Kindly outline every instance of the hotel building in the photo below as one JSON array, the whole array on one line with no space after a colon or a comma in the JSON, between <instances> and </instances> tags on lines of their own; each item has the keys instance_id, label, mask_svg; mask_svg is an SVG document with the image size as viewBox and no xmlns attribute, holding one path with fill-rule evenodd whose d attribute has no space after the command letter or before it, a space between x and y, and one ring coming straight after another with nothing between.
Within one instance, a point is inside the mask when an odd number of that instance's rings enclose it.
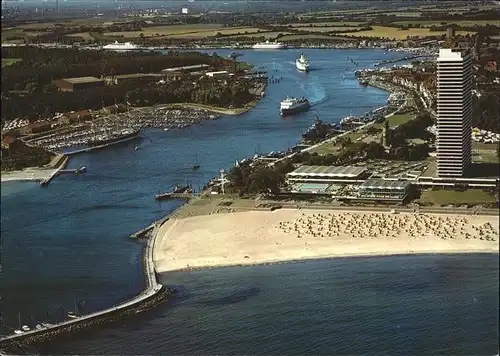
<instances>
[{"instance_id":1,"label":"hotel building","mask_svg":"<svg viewBox=\"0 0 500 356\"><path fill-rule=\"evenodd\" d=\"M472 127L472 68L473 56L470 50L441 49L437 61L437 133L436 141L437 155L437 177L463 177L468 166L471 162Z\"/></svg>"}]
</instances>

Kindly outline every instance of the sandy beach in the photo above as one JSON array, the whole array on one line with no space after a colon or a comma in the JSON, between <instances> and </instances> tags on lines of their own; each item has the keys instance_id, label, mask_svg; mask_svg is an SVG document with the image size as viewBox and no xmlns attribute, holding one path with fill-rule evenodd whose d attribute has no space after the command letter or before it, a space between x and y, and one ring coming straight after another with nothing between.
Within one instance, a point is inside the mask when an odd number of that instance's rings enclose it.
<instances>
[{"instance_id":1,"label":"sandy beach","mask_svg":"<svg viewBox=\"0 0 500 356\"><path fill-rule=\"evenodd\" d=\"M30 168L29 168L21 171L10 171L1 173L1 182L18 181L41 181L50 177L57 169Z\"/></svg>"},{"instance_id":2,"label":"sandy beach","mask_svg":"<svg viewBox=\"0 0 500 356\"><path fill-rule=\"evenodd\" d=\"M387 255L417 253L444 253L481 252L498 253L499 245L498 216L405 213L340 211L281 209L273 212L267 211L253 211L206 215L183 218L172 218L161 227L157 236L153 257L158 272L164 272L197 268L270 263L344 256Z\"/></svg>"}]
</instances>

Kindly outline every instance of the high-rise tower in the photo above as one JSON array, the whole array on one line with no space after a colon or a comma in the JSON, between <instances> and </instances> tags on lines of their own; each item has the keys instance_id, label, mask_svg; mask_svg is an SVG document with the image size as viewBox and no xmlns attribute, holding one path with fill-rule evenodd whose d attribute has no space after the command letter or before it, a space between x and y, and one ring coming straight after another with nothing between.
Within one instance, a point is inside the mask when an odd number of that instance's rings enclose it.
<instances>
[{"instance_id":1,"label":"high-rise tower","mask_svg":"<svg viewBox=\"0 0 500 356\"><path fill-rule=\"evenodd\" d=\"M438 117L437 124L437 173L439 177L462 177L471 161L472 152L471 148L472 134L472 68L473 56L470 50L441 49L437 61L437 113Z\"/></svg>"}]
</instances>

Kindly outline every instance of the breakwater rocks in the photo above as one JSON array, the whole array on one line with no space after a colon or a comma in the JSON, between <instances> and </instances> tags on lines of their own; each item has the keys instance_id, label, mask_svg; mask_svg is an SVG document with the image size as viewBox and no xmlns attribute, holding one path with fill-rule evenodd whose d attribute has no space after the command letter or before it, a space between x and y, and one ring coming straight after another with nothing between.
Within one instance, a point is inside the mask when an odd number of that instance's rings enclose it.
<instances>
[{"instance_id":1,"label":"breakwater rocks","mask_svg":"<svg viewBox=\"0 0 500 356\"><path fill-rule=\"evenodd\" d=\"M0 341L0 349L7 352L13 352L15 353L20 351L20 345L33 345L47 342L56 338L62 337L67 334L90 329L91 328L109 323L115 322L124 318L133 316L139 313L150 309L163 302L167 301L172 296L177 292L173 289L161 287L161 290L154 294L149 298L145 299L140 303L136 303L126 307L117 307L113 310L101 315L86 319L76 320L70 323L56 326L44 330L40 330L34 334L28 334L12 339L5 339Z\"/></svg>"}]
</instances>

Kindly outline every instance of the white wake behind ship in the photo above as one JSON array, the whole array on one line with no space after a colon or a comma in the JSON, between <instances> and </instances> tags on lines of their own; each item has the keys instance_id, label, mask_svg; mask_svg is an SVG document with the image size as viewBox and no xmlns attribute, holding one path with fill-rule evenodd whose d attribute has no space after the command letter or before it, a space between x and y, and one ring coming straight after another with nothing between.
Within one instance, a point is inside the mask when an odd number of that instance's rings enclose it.
<instances>
[{"instance_id":1,"label":"white wake behind ship","mask_svg":"<svg viewBox=\"0 0 500 356\"><path fill-rule=\"evenodd\" d=\"M261 42L254 45L253 46L252 48L255 49L285 49L287 48L286 44L279 42L273 42L267 41L265 42Z\"/></svg>"},{"instance_id":2,"label":"white wake behind ship","mask_svg":"<svg viewBox=\"0 0 500 356\"><path fill-rule=\"evenodd\" d=\"M310 65L310 63L308 59L303 55L302 53L300 57L296 59L296 67L298 70L306 72L309 71Z\"/></svg>"},{"instance_id":3,"label":"white wake behind ship","mask_svg":"<svg viewBox=\"0 0 500 356\"><path fill-rule=\"evenodd\" d=\"M117 41L115 41L115 43L103 46L103 49L108 50L135 50L140 49L139 47L130 42L120 43Z\"/></svg>"}]
</instances>

